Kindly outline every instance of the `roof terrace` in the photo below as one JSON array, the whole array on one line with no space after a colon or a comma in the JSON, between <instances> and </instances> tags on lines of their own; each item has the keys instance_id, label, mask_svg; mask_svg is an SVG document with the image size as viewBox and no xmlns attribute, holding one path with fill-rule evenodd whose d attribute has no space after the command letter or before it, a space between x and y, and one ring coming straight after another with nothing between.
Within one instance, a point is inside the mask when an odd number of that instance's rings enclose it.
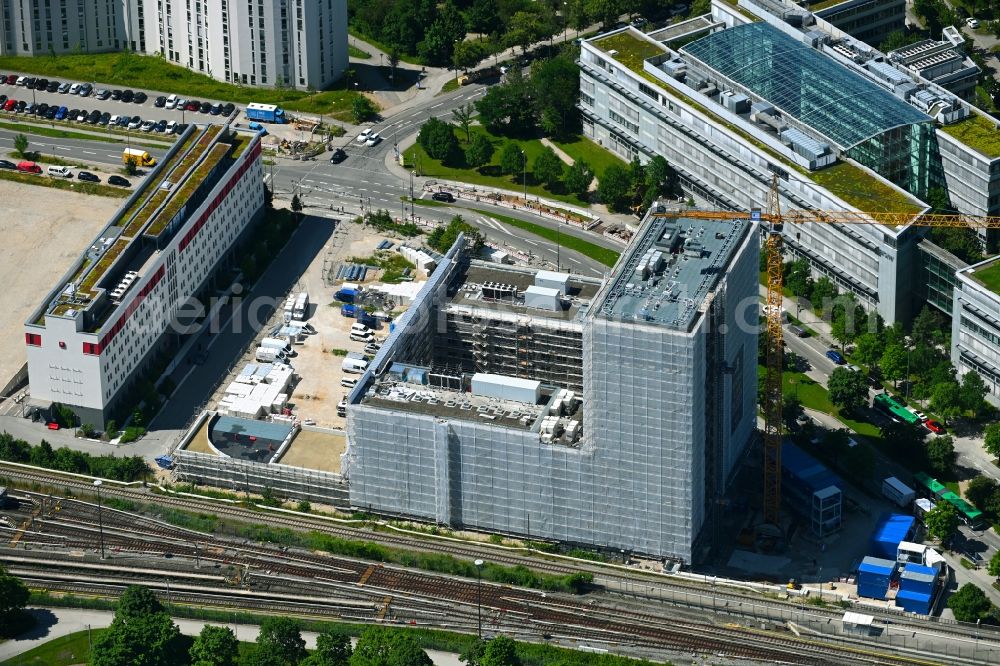
<instances>
[{"instance_id":1,"label":"roof terrace","mask_svg":"<svg viewBox=\"0 0 1000 666\"><path fill-rule=\"evenodd\" d=\"M973 111L968 117L956 123L942 126L940 130L986 157L991 159L1000 157L1000 131L997 124L988 118Z\"/></svg>"},{"instance_id":2,"label":"roof terrace","mask_svg":"<svg viewBox=\"0 0 1000 666\"><path fill-rule=\"evenodd\" d=\"M989 262L981 265L972 269L966 269L964 272L996 294L1000 294L1000 255Z\"/></svg>"}]
</instances>

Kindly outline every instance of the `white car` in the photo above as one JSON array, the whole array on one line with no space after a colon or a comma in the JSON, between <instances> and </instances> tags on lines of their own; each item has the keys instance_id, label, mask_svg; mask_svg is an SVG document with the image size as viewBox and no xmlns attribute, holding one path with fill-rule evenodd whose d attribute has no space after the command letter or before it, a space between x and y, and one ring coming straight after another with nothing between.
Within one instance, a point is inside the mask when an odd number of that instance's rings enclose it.
<instances>
[{"instance_id":1,"label":"white car","mask_svg":"<svg viewBox=\"0 0 1000 666\"><path fill-rule=\"evenodd\" d=\"M371 128L367 128L361 132L358 136L356 140L359 143L366 143L371 135L374 134L374 130Z\"/></svg>"},{"instance_id":2,"label":"white car","mask_svg":"<svg viewBox=\"0 0 1000 666\"><path fill-rule=\"evenodd\" d=\"M972 29L977 29L980 27L980 23L977 18L972 17L968 17L966 21L967 26Z\"/></svg>"},{"instance_id":3,"label":"white car","mask_svg":"<svg viewBox=\"0 0 1000 666\"><path fill-rule=\"evenodd\" d=\"M165 99L165 109L173 109L177 106L178 100L176 95L172 94Z\"/></svg>"},{"instance_id":4,"label":"white car","mask_svg":"<svg viewBox=\"0 0 1000 666\"><path fill-rule=\"evenodd\" d=\"M137 116L132 120L131 120L127 126L130 130L140 129L142 123L141 119Z\"/></svg>"},{"instance_id":5,"label":"white car","mask_svg":"<svg viewBox=\"0 0 1000 666\"><path fill-rule=\"evenodd\" d=\"M108 122L108 126L110 127L114 127L118 126L120 120L120 116L118 115L112 115L109 120Z\"/></svg>"},{"instance_id":6,"label":"white car","mask_svg":"<svg viewBox=\"0 0 1000 666\"><path fill-rule=\"evenodd\" d=\"M372 132L368 137L365 142L365 146L374 146L381 141L381 136L376 132Z\"/></svg>"},{"instance_id":7,"label":"white car","mask_svg":"<svg viewBox=\"0 0 1000 666\"><path fill-rule=\"evenodd\" d=\"M184 109L187 103L187 100L183 98L179 98L176 102L176 108L179 109Z\"/></svg>"},{"instance_id":8,"label":"white car","mask_svg":"<svg viewBox=\"0 0 1000 666\"><path fill-rule=\"evenodd\" d=\"M177 125L176 121L171 120L167 124L165 129L166 133L173 134L175 131Z\"/></svg>"},{"instance_id":9,"label":"white car","mask_svg":"<svg viewBox=\"0 0 1000 666\"><path fill-rule=\"evenodd\" d=\"M74 95L78 94L81 86L82 85L78 83L74 83L70 86L69 93Z\"/></svg>"},{"instance_id":10,"label":"white car","mask_svg":"<svg viewBox=\"0 0 1000 666\"><path fill-rule=\"evenodd\" d=\"M147 120L142 123L140 129L144 132L148 132L152 131L156 123L151 120Z\"/></svg>"}]
</instances>

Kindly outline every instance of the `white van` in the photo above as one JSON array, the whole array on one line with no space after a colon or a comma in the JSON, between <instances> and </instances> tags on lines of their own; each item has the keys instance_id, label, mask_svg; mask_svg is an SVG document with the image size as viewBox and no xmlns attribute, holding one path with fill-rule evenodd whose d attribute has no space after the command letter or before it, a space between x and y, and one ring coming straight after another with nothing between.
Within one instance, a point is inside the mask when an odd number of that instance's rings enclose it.
<instances>
[{"instance_id":1,"label":"white van","mask_svg":"<svg viewBox=\"0 0 1000 666\"><path fill-rule=\"evenodd\" d=\"M71 170L64 166L47 166L47 174L53 177L72 178L73 175Z\"/></svg>"},{"instance_id":2,"label":"white van","mask_svg":"<svg viewBox=\"0 0 1000 666\"><path fill-rule=\"evenodd\" d=\"M359 323L354 323L351 327L350 333L353 335L357 334L363 335L373 332L370 328L363 324Z\"/></svg>"},{"instance_id":3,"label":"white van","mask_svg":"<svg viewBox=\"0 0 1000 666\"><path fill-rule=\"evenodd\" d=\"M348 388L354 388L359 380L355 378L346 378L346 377L341 380L341 386ZM346 412L346 407L345 410Z\"/></svg>"},{"instance_id":4,"label":"white van","mask_svg":"<svg viewBox=\"0 0 1000 666\"><path fill-rule=\"evenodd\" d=\"M74 83L70 86L69 93L69 94L74 95L78 94L80 90L81 84L79 83Z\"/></svg>"},{"instance_id":5,"label":"white van","mask_svg":"<svg viewBox=\"0 0 1000 666\"><path fill-rule=\"evenodd\" d=\"M259 347L264 348L268 348L283 352L287 355L292 353L292 346L286 341L282 339L264 337L259 344Z\"/></svg>"},{"instance_id":6,"label":"white van","mask_svg":"<svg viewBox=\"0 0 1000 666\"><path fill-rule=\"evenodd\" d=\"M367 370L369 362L363 358L360 359L347 357L342 362L342 371L346 373L357 374L362 374Z\"/></svg>"},{"instance_id":7,"label":"white van","mask_svg":"<svg viewBox=\"0 0 1000 666\"><path fill-rule=\"evenodd\" d=\"M369 331L368 333L364 334L356 333L352 332L350 335L350 339L356 342L371 343L374 339L373 333Z\"/></svg>"}]
</instances>

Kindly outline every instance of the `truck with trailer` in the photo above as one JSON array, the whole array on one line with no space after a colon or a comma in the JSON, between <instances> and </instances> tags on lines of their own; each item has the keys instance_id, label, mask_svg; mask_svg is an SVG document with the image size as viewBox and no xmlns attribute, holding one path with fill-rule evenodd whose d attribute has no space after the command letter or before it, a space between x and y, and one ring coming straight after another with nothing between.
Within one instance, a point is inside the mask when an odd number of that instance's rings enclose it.
<instances>
[{"instance_id":1,"label":"truck with trailer","mask_svg":"<svg viewBox=\"0 0 1000 666\"><path fill-rule=\"evenodd\" d=\"M292 353L292 347L286 340L275 338L266 337L261 340L259 347L264 348L273 349L283 351L286 355Z\"/></svg>"},{"instance_id":2,"label":"truck with trailer","mask_svg":"<svg viewBox=\"0 0 1000 666\"><path fill-rule=\"evenodd\" d=\"M258 362L265 363L284 362L287 358L286 354L282 351L271 348L263 347L258 347L255 354L255 360Z\"/></svg>"},{"instance_id":3,"label":"truck with trailer","mask_svg":"<svg viewBox=\"0 0 1000 666\"><path fill-rule=\"evenodd\" d=\"M266 122L279 124L283 124L287 122L285 112L278 106L271 104L249 103L245 110L248 120L262 122Z\"/></svg>"},{"instance_id":4,"label":"truck with trailer","mask_svg":"<svg viewBox=\"0 0 1000 666\"><path fill-rule=\"evenodd\" d=\"M146 150L135 148L127 148L123 150L122 158L122 162L127 165L131 160L136 166L145 167L151 167L156 165L156 161Z\"/></svg>"},{"instance_id":5,"label":"truck with trailer","mask_svg":"<svg viewBox=\"0 0 1000 666\"><path fill-rule=\"evenodd\" d=\"M911 504L916 499L916 492L897 478L893 476L884 479L882 487L882 494L898 506L904 508Z\"/></svg>"}]
</instances>

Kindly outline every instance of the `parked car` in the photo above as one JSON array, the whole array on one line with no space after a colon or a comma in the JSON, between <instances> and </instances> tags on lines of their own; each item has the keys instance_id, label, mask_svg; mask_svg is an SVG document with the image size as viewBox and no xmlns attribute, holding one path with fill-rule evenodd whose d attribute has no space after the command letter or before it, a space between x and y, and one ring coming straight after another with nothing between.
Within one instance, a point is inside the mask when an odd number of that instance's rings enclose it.
<instances>
[{"instance_id":1,"label":"parked car","mask_svg":"<svg viewBox=\"0 0 1000 666\"><path fill-rule=\"evenodd\" d=\"M36 115L44 117L47 113L50 107L47 103L41 103L35 110Z\"/></svg>"},{"instance_id":2,"label":"parked car","mask_svg":"<svg viewBox=\"0 0 1000 666\"><path fill-rule=\"evenodd\" d=\"M135 130L140 128L142 124L142 120L140 116L136 115L131 118L127 126L131 130Z\"/></svg>"},{"instance_id":3,"label":"parked car","mask_svg":"<svg viewBox=\"0 0 1000 666\"><path fill-rule=\"evenodd\" d=\"M38 107L37 103L32 102L26 105L24 112L27 115L33 115Z\"/></svg>"},{"instance_id":4,"label":"parked car","mask_svg":"<svg viewBox=\"0 0 1000 666\"><path fill-rule=\"evenodd\" d=\"M222 107L222 114L226 116L230 116L235 110L235 105L231 103L225 103Z\"/></svg>"},{"instance_id":5,"label":"parked car","mask_svg":"<svg viewBox=\"0 0 1000 666\"><path fill-rule=\"evenodd\" d=\"M81 171L77 174L77 178L82 181L100 183L101 179L96 175L92 173L85 171Z\"/></svg>"},{"instance_id":6,"label":"parked car","mask_svg":"<svg viewBox=\"0 0 1000 666\"><path fill-rule=\"evenodd\" d=\"M175 133L178 122L171 120L166 125L165 129L166 133L171 134Z\"/></svg>"},{"instance_id":7,"label":"parked car","mask_svg":"<svg viewBox=\"0 0 1000 666\"><path fill-rule=\"evenodd\" d=\"M46 88L46 92L53 93L57 92L61 85L58 81L53 80L48 83Z\"/></svg>"},{"instance_id":8,"label":"parked car","mask_svg":"<svg viewBox=\"0 0 1000 666\"><path fill-rule=\"evenodd\" d=\"M455 197L449 192L440 191L432 193L432 199L436 201L443 202L452 203L455 201Z\"/></svg>"},{"instance_id":9,"label":"parked car","mask_svg":"<svg viewBox=\"0 0 1000 666\"><path fill-rule=\"evenodd\" d=\"M40 78L35 81L33 86L35 90L44 91L47 87L49 83L48 79Z\"/></svg>"},{"instance_id":10,"label":"parked car","mask_svg":"<svg viewBox=\"0 0 1000 666\"><path fill-rule=\"evenodd\" d=\"M210 111L211 115L219 115L222 111L222 104L216 103L211 106Z\"/></svg>"},{"instance_id":11,"label":"parked car","mask_svg":"<svg viewBox=\"0 0 1000 666\"><path fill-rule=\"evenodd\" d=\"M160 119L154 126L154 131L161 133L166 131L166 128L168 124L166 120Z\"/></svg>"},{"instance_id":12,"label":"parked car","mask_svg":"<svg viewBox=\"0 0 1000 666\"><path fill-rule=\"evenodd\" d=\"M0 159L0 169L7 169L16 170L16 165L8 160L4 160Z\"/></svg>"},{"instance_id":13,"label":"parked car","mask_svg":"<svg viewBox=\"0 0 1000 666\"><path fill-rule=\"evenodd\" d=\"M4 104L3 110L8 111L13 111L18 101L14 99L8 99Z\"/></svg>"},{"instance_id":14,"label":"parked car","mask_svg":"<svg viewBox=\"0 0 1000 666\"><path fill-rule=\"evenodd\" d=\"M18 101L15 107L15 111L19 113L23 112L24 110L27 106L28 102L21 100L23 101Z\"/></svg>"},{"instance_id":15,"label":"parked car","mask_svg":"<svg viewBox=\"0 0 1000 666\"><path fill-rule=\"evenodd\" d=\"M81 87L81 84L77 83L73 83L72 85L71 83L69 90L69 94L76 95L78 94Z\"/></svg>"},{"instance_id":16,"label":"parked car","mask_svg":"<svg viewBox=\"0 0 1000 666\"><path fill-rule=\"evenodd\" d=\"M828 350L825 354L833 362L838 365L844 365L846 361L842 355L838 351L834 350Z\"/></svg>"},{"instance_id":17,"label":"parked car","mask_svg":"<svg viewBox=\"0 0 1000 666\"><path fill-rule=\"evenodd\" d=\"M130 187L130 182L124 178L120 176L116 175L110 175L107 182L111 185L126 187Z\"/></svg>"},{"instance_id":18,"label":"parked car","mask_svg":"<svg viewBox=\"0 0 1000 666\"><path fill-rule=\"evenodd\" d=\"M165 106L167 97L163 96L158 96L154 101L154 106L158 108L162 108Z\"/></svg>"},{"instance_id":19,"label":"parked car","mask_svg":"<svg viewBox=\"0 0 1000 666\"><path fill-rule=\"evenodd\" d=\"M183 134L186 129L187 129L188 125L187 123L180 123L174 126L174 134L178 135Z\"/></svg>"},{"instance_id":20,"label":"parked car","mask_svg":"<svg viewBox=\"0 0 1000 666\"><path fill-rule=\"evenodd\" d=\"M17 81L19 77L15 74L12 74L7 76L6 84L10 85L16 85Z\"/></svg>"},{"instance_id":21,"label":"parked car","mask_svg":"<svg viewBox=\"0 0 1000 666\"><path fill-rule=\"evenodd\" d=\"M73 175L71 170L67 167L63 166L47 166L47 174L53 177L68 178L72 178Z\"/></svg>"},{"instance_id":22,"label":"parked car","mask_svg":"<svg viewBox=\"0 0 1000 666\"><path fill-rule=\"evenodd\" d=\"M330 160L332 164L338 164L344 161L347 157L347 153L341 148L338 148L334 150Z\"/></svg>"},{"instance_id":23,"label":"parked car","mask_svg":"<svg viewBox=\"0 0 1000 666\"><path fill-rule=\"evenodd\" d=\"M34 77L26 77L23 84L26 88L30 89L34 88L35 83L37 79Z\"/></svg>"},{"instance_id":24,"label":"parked car","mask_svg":"<svg viewBox=\"0 0 1000 666\"><path fill-rule=\"evenodd\" d=\"M114 89L111 93L111 99L117 101L121 99L122 93L123 91L118 89Z\"/></svg>"},{"instance_id":25,"label":"parked car","mask_svg":"<svg viewBox=\"0 0 1000 666\"><path fill-rule=\"evenodd\" d=\"M198 110L201 113L209 113L211 109L212 105L211 103L206 101L201 103Z\"/></svg>"},{"instance_id":26,"label":"parked car","mask_svg":"<svg viewBox=\"0 0 1000 666\"><path fill-rule=\"evenodd\" d=\"M9 98L5 95L0 94L0 108L2 108L4 104L5 105Z\"/></svg>"},{"instance_id":27,"label":"parked car","mask_svg":"<svg viewBox=\"0 0 1000 666\"><path fill-rule=\"evenodd\" d=\"M67 94L71 88L71 84L67 82L68 83L62 83L58 88L58 92L61 94Z\"/></svg>"},{"instance_id":28,"label":"parked car","mask_svg":"<svg viewBox=\"0 0 1000 666\"><path fill-rule=\"evenodd\" d=\"M980 22L974 17L968 17L966 20L966 25L971 29L978 29L980 26Z\"/></svg>"},{"instance_id":29,"label":"parked car","mask_svg":"<svg viewBox=\"0 0 1000 666\"><path fill-rule=\"evenodd\" d=\"M122 92L121 101L128 103L130 103L134 100L135 94L132 90L127 89Z\"/></svg>"},{"instance_id":30,"label":"parked car","mask_svg":"<svg viewBox=\"0 0 1000 666\"><path fill-rule=\"evenodd\" d=\"M175 109L180 110L184 110L187 104L188 103L186 99L182 98L178 98Z\"/></svg>"},{"instance_id":31,"label":"parked car","mask_svg":"<svg viewBox=\"0 0 1000 666\"><path fill-rule=\"evenodd\" d=\"M98 124L105 126L109 125L111 116L110 112L102 112L98 120Z\"/></svg>"},{"instance_id":32,"label":"parked car","mask_svg":"<svg viewBox=\"0 0 1000 666\"><path fill-rule=\"evenodd\" d=\"M123 115L119 117L118 126L123 128L127 128L131 120L131 119L128 115Z\"/></svg>"},{"instance_id":33,"label":"parked car","mask_svg":"<svg viewBox=\"0 0 1000 666\"><path fill-rule=\"evenodd\" d=\"M109 98L111 94L110 90L104 89L98 89L95 93L96 98L100 100L105 100Z\"/></svg>"},{"instance_id":34,"label":"parked car","mask_svg":"<svg viewBox=\"0 0 1000 666\"><path fill-rule=\"evenodd\" d=\"M196 111L200 108L201 102L197 100L188 100L184 108L187 111Z\"/></svg>"},{"instance_id":35,"label":"parked car","mask_svg":"<svg viewBox=\"0 0 1000 666\"><path fill-rule=\"evenodd\" d=\"M144 132L148 132L152 131L155 125L155 122L151 120L146 120L140 125L140 130Z\"/></svg>"},{"instance_id":36,"label":"parked car","mask_svg":"<svg viewBox=\"0 0 1000 666\"><path fill-rule=\"evenodd\" d=\"M60 106L57 111L55 117L56 120L64 120L66 117L68 112L66 106Z\"/></svg>"},{"instance_id":37,"label":"parked car","mask_svg":"<svg viewBox=\"0 0 1000 666\"><path fill-rule=\"evenodd\" d=\"M133 100L134 103L141 104L146 102L148 98L147 94L141 91L135 93Z\"/></svg>"},{"instance_id":38,"label":"parked car","mask_svg":"<svg viewBox=\"0 0 1000 666\"><path fill-rule=\"evenodd\" d=\"M15 83L18 86L24 86L26 81L27 77L23 76L17 76Z\"/></svg>"},{"instance_id":39,"label":"parked car","mask_svg":"<svg viewBox=\"0 0 1000 666\"><path fill-rule=\"evenodd\" d=\"M98 110L92 110L88 115L86 121L90 124L97 124L102 114L102 112Z\"/></svg>"},{"instance_id":40,"label":"parked car","mask_svg":"<svg viewBox=\"0 0 1000 666\"><path fill-rule=\"evenodd\" d=\"M93 86L89 83L85 83L81 85L78 94L82 97L86 97L90 95L93 90Z\"/></svg>"},{"instance_id":41,"label":"parked car","mask_svg":"<svg viewBox=\"0 0 1000 666\"><path fill-rule=\"evenodd\" d=\"M52 105L49 109L45 116L47 120L52 120L56 119L59 107Z\"/></svg>"},{"instance_id":42,"label":"parked car","mask_svg":"<svg viewBox=\"0 0 1000 666\"><path fill-rule=\"evenodd\" d=\"M924 426L928 428L932 432L936 434L943 434L945 431L945 427L935 420L929 419L924 422Z\"/></svg>"},{"instance_id":43,"label":"parked car","mask_svg":"<svg viewBox=\"0 0 1000 666\"><path fill-rule=\"evenodd\" d=\"M85 109L81 109L76 117L76 122L86 122L89 112Z\"/></svg>"},{"instance_id":44,"label":"parked car","mask_svg":"<svg viewBox=\"0 0 1000 666\"><path fill-rule=\"evenodd\" d=\"M178 99L176 95L172 94L165 98L165 108L170 109L174 109L178 103Z\"/></svg>"}]
</instances>

